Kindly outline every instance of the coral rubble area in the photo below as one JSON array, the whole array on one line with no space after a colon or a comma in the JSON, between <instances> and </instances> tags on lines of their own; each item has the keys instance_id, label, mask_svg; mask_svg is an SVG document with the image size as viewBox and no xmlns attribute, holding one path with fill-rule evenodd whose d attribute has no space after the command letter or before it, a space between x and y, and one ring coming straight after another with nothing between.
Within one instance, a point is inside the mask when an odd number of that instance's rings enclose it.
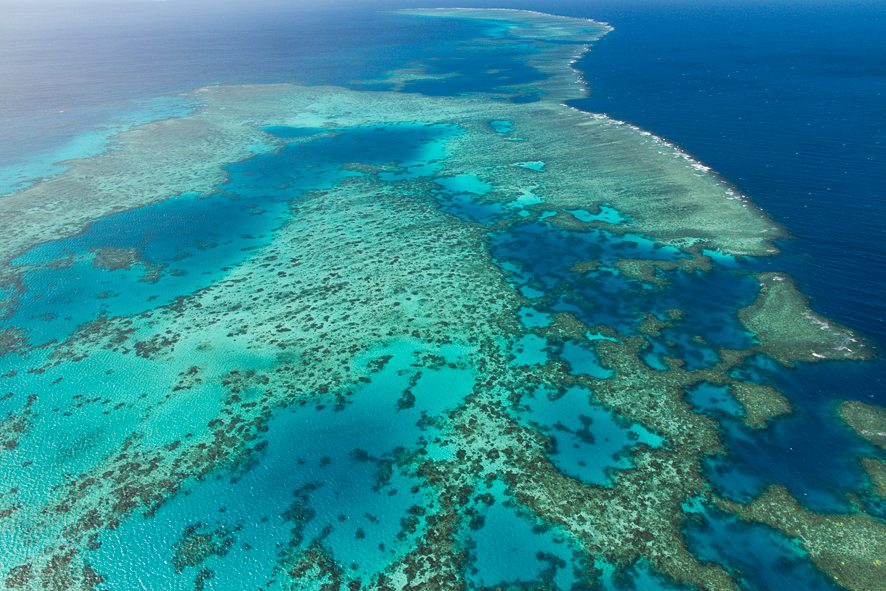
<instances>
[{"instance_id":1,"label":"coral rubble area","mask_svg":"<svg viewBox=\"0 0 886 591\"><path fill-rule=\"evenodd\" d=\"M488 51L520 45L537 80L458 96L429 96L413 87L448 78L417 63L392 72L372 89L282 85L211 87L194 91L195 112L121 132L112 148L0 201L0 575L7 589L707 589L772 588L782 575L799 589L881 590L886 577L886 525L873 508L886 489L883 409L848 401L832 414L859 434L859 469L867 473L868 490L840 493L846 506L829 512L812 508L776 480L746 500L727 494L711 480L711 463L730 461L725 429L751 436L774 428L804 402L789 398L764 376L806 363L856 363L873 355L861 336L814 313L786 274L761 270L755 261L775 255L784 231L723 180L671 144L624 123L561 105L584 91L568 65L609 28L595 22L514 11L421 10L402 18L465 18L485 22Z\"/></svg>"}]
</instances>

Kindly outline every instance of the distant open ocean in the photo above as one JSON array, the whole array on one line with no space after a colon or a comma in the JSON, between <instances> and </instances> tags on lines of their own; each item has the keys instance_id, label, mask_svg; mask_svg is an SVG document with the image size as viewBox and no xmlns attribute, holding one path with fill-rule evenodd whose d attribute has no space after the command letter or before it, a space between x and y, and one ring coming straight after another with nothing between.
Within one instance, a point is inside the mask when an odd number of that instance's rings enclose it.
<instances>
[{"instance_id":1,"label":"distant open ocean","mask_svg":"<svg viewBox=\"0 0 886 591\"><path fill-rule=\"evenodd\" d=\"M616 27L579 65L592 86L592 97L575 105L630 121L673 141L737 185L790 231L794 239L782 244L792 264L791 272L821 311L886 344L886 254L882 245L886 239L886 14L881 3L769 3L723 2L689 9L689 2L648 3L622 8L588 6L588 10Z\"/></svg>"}]
</instances>

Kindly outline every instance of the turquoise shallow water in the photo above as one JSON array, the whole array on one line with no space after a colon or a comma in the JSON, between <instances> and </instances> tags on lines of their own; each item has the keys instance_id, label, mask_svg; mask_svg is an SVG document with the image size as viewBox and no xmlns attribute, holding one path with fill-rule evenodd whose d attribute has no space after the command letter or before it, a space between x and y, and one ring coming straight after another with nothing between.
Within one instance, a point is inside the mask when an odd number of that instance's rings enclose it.
<instances>
[{"instance_id":1,"label":"turquoise shallow water","mask_svg":"<svg viewBox=\"0 0 886 591\"><path fill-rule=\"evenodd\" d=\"M627 452L637 445L660 447L665 443L662 438L639 425L632 425L614 415L606 409L594 403L589 392L575 387L557 396L543 390L531 393L523 401L520 417L536 426L550 438L550 456L555 465L564 473L588 483L603 485L611 484L610 474L616 470L631 467Z\"/></svg>"},{"instance_id":2,"label":"turquoise shallow water","mask_svg":"<svg viewBox=\"0 0 886 591\"><path fill-rule=\"evenodd\" d=\"M118 519L82 541L88 567L104 578L95 589L222 589L371 587L390 574L395 588L434 569L472 589L538 584L545 588L664 589L693 587L675 580L685 563L650 563L647 544L686 545L689 564L717 564L742 589L832 589L835 585L795 535L724 512L729 502L749 504L773 484L784 486L804 508L827 514L858 514L882 524L884 512L859 459L884 456L836 419L840 377L866 365L837 362L787 367L758 351L724 373L717 368L761 344L737 313L755 302L761 285L753 273L779 265L666 243L623 228L636 218L610 204L559 210L545 203L558 162L530 150L495 171L446 172L471 134L485 133L510 144L523 129L489 109L482 130L414 122L407 111L378 125L309 127L269 124L261 154L225 166L226 180L204 195L185 193L97 219L77 234L41 242L11 259L8 270L18 278L0 290L0 329L22 340L2 356L0 414L16 439L0 457L15 526L0 533L0 574L13 581L13 567L40 559L43 544L88 524L106 510ZM454 32L432 60L416 39L385 65L411 67L423 55L428 76L396 83L377 78L379 64L356 66L342 79L368 96L385 89L429 97L494 96L493 102L529 106L541 101L550 75L531 65L542 49L532 42L488 44L510 28L446 23ZM176 468L160 495L123 509L89 498L102 509L82 516L64 505L92 480L131 483L108 467L150 478L157 466L139 467L135 448L173 459L181 447L222 439L247 446L201 471ZM623 493L633 475L686 444L628 417L652 392L690 434L684 438L705 451L679 456L677 469L700 462L676 480L700 481L705 499L694 505L651 482ZM746 425L743 405L713 378L773 385L784 391L796 411L759 430ZM220 298L241 282L253 289L220 315L183 336L154 314L168 309L186 318L190 301L204 293ZM360 296L298 324L294 309L333 299L350 281L340 251L357 257L374 248L382 252ZM314 264L328 274L307 289L290 287L288 277L309 277L303 256L319 228L336 237ZM279 298L269 317L276 337L245 346L256 311L248 306L268 291ZM352 187L372 187L360 198L371 204L403 199L378 218L339 202ZM449 231L458 232L457 248L477 244L486 266L457 249L435 259L430 245ZM186 113L191 104L161 101L143 118L122 119L119 128ZM503 197L492 178L529 174L536 186ZM265 284L248 283L255 262L276 248L285 231L289 257L261 259ZM459 277L461 291L442 308L436 298L440 277ZM307 389L317 371L354 378L343 387ZM367 307L387 324L335 328ZM573 511L576 489L587 499L605 498L596 506ZM633 524L671 525L669 541ZM310 344L287 350L278 336L291 332ZM418 206L427 218L387 226ZM444 337L423 341L424 317ZM83 143L74 156L90 157L104 145ZM36 178L62 169L34 168L20 174ZM408 234L428 239L423 248L406 247ZM294 367L296 378L282 387L274 380ZM479 306L467 301L473 292L490 296ZM655 426L668 427L653 401ZM401 279L402 256L415 266ZM431 556L432 567L405 562ZM623 499L643 501L620 513ZM701 253L710 266L688 264ZM374 331L367 350L362 330ZM450 325L473 335L471 344ZM154 339L136 341L159 326ZM636 260L652 265L631 271Z\"/></svg>"},{"instance_id":3,"label":"turquoise shallow water","mask_svg":"<svg viewBox=\"0 0 886 591\"><path fill-rule=\"evenodd\" d=\"M575 560L574 550L569 541L563 534L536 522L532 517L510 504L501 486L494 486L490 491L484 492L478 511L481 517L471 525L472 531L467 535L469 551L468 582L477 588L486 588L510 584L530 584L540 580L555 588L570 589L581 579L575 573L581 569L580 562Z\"/></svg>"},{"instance_id":4,"label":"turquoise shallow water","mask_svg":"<svg viewBox=\"0 0 886 591\"><path fill-rule=\"evenodd\" d=\"M420 370L415 368L415 353L428 347L419 343L402 342L367 354L366 361L389 357L383 369L373 374L367 384L344 401L324 399L283 412L268 424L258 452L248 464L187 485L184 493L157 511L150 519L135 518L117 532L95 559L95 565L121 588L191 588L192 580L175 576L176 565L168 555L184 529L195 524L209 530L221 528L236 540L224 554L206 562L214 572L213 589L239 589L260 586L274 575L274 565L283 548L292 543L297 547L316 539L348 570L349 577L366 580L411 547L418 532L404 532L403 523L414 508L427 506L428 499L413 490L421 481L397 468L397 454L415 448L421 440L433 437L433 431L418 425L422 419L432 418L454 407L471 391L473 379L469 369ZM442 352L449 363L464 363L463 353L454 347ZM404 409L400 400L407 388L413 393L413 405ZM121 556L138 557L136 561L120 561Z\"/></svg>"}]
</instances>

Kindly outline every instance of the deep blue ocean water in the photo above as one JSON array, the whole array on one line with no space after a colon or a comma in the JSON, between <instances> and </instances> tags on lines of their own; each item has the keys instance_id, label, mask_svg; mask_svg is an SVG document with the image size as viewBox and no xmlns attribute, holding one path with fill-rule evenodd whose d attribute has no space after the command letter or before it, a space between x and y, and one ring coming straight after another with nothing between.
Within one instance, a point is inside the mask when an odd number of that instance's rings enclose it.
<instances>
[{"instance_id":1,"label":"deep blue ocean water","mask_svg":"<svg viewBox=\"0 0 886 591\"><path fill-rule=\"evenodd\" d=\"M578 65L592 86L592 96L575 106L629 121L672 140L729 179L788 229L795 239L782 244L790 270L821 311L886 344L886 318L883 293L886 282L886 256L881 245L886 237L886 15L882 3L860 2L819 3L663 2L590 5L587 10L617 27Z\"/></svg>"}]
</instances>

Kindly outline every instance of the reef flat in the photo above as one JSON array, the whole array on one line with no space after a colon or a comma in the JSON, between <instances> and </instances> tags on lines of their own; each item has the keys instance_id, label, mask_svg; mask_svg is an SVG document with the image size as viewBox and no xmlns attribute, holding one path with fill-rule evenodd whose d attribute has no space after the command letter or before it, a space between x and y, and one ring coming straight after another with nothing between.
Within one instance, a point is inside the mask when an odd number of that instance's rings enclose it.
<instances>
[{"instance_id":1,"label":"reef flat","mask_svg":"<svg viewBox=\"0 0 886 591\"><path fill-rule=\"evenodd\" d=\"M468 92L420 92L419 86L455 80L460 75L415 63L350 88L290 85L212 86L192 92L193 113L126 130L104 154L71 162L66 172L0 200L0 475L0 575L9 589L477 589L770 588L785 572L800 589L869 589L886 574L878 555L886 524L853 490L838 490L840 510L819 513L777 482L742 503L710 471L733 457L728 434L771 433L795 408L768 375L798 362L854 362L872 355L862 337L817 315L785 275L758 273L756 259L775 255L783 231L721 178L669 143L626 124L564 107L561 102L582 90L568 64L609 28L596 22L516 11L412 11L403 17L468 18L490 26L473 44L491 53L521 51L532 80ZM859 413L848 405L842 414L855 429ZM754 565L754 552L763 552L772 564ZM867 460L878 461L882 451L864 448Z\"/></svg>"}]
</instances>

